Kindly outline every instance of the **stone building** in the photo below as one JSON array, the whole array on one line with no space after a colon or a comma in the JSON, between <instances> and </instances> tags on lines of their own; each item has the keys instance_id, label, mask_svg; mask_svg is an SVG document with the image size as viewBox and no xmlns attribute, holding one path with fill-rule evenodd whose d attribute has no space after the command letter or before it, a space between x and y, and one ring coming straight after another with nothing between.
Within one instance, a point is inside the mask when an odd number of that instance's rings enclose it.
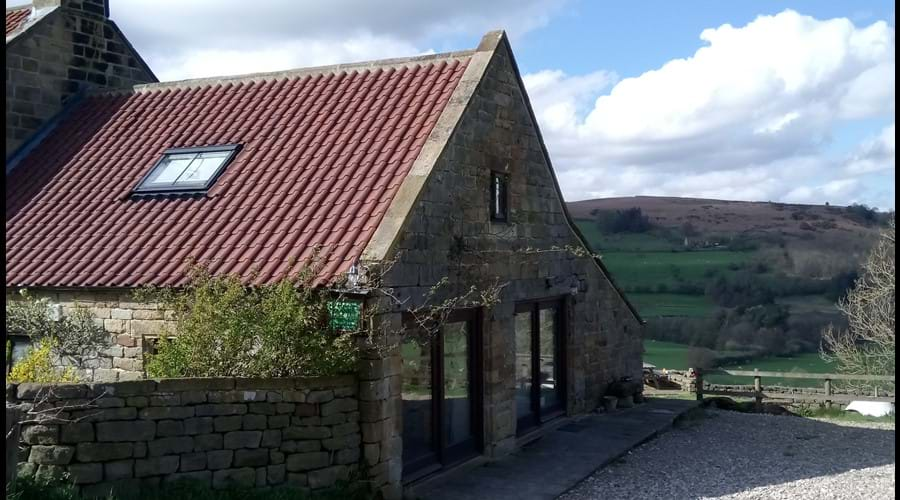
<instances>
[{"instance_id":1,"label":"stone building","mask_svg":"<svg viewBox=\"0 0 900 500\"><path fill-rule=\"evenodd\" d=\"M63 311L77 303L89 306L115 342L88 375L96 380L115 381L142 377L142 354L166 320L158 305L135 302L131 290L146 285L176 287L184 283L189 258L217 274L237 274L251 284L273 281L294 271L313 254L322 256L321 286L349 277L351 293L363 307L379 311L378 326L388 332L387 347L367 352L358 372L362 436L378 436L377 442L363 443L363 456L387 496L398 496L403 485L478 456L501 457L543 431L547 422L597 408L609 382L641 375L642 320L587 245L568 214L505 33L490 32L475 50L263 74L136 85L122 90L96 89L66 107L62 117L28 140L25 153L7 164L7 294L24 287L59 304ZM420 334L409 311L463 295L472 288L498 290L497 299L482 307L462 307L450 312L435 335ZM370 290L371 272L387 261L380 287L393 291L391 300Z\"/></svg>"},{"instance_id":2,"label":"stone building","mask_svg":"<svg viewBox=\"0 0 900 500\"><path fill-rule=\"evenodd\" d=\"M24 142L35 135L42 126L64 109L66 102L79 98L88 87L125 88L141 83L156 82L157 79L109 16L109 0L34 0L33 4L9 8L6 12L6 159L17 153Z\"/></svg>"}]
</instances>

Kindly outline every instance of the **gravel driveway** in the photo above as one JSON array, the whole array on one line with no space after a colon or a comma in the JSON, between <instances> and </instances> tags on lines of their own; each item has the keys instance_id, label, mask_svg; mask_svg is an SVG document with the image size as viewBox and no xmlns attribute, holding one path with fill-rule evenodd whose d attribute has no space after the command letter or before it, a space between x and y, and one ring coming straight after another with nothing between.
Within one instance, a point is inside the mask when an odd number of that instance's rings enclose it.
<instances>
[{"instance_id":1,"label":"gravel driveway","mask_svg":"<svg viewBox=\"0 0 900 500\"><path fill-rule=\"evenodd\" d=\"M895 432L893 423L849 423L781 416L706 410L704 418L689 421L634 450L617 462L597 472L564 495L558 500L617 499L848 499L894 499Z\"/></svg>"}]
</instances>

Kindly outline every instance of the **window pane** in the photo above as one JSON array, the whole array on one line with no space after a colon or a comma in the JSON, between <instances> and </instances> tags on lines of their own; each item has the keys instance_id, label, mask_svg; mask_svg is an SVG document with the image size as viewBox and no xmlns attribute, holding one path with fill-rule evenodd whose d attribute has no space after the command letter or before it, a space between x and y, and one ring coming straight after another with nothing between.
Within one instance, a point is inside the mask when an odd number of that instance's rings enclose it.
<instances>
[{"instance_id":1,"label":"window pane","mask_svg":"<svg viewBox=\"0 0 900 500\"><path fill-rule=\"evenodd\" d=\"M515 355L516 399L516 410L517 420L527 417L533 413L531 404L532 398L531 394L532 388L532 331L531 312L522 312L515 315Z\"/></svg>"},{"instance_id":2,"label":"window pane","mask_svg":"<svg viewBox=\"0 0 900 500\"><path fill-rule=\"evenodd\" d=\"M196 154L176 154L174 155L167 155L153 171L144 184L154 186L167 186L172 185L191 163Z\"/></svg>"},{"instance_id":3,"label":"window pane","mask_svg":"<svg viewBox=\"0 0 900 500\"><path fill-rule=\"evenodd\" d=\"M540 408L549 408L561 402L559 391L559 378L557 331L556 308L548 308L539 310L540 329L539 333L540 365Z\"/></svg>"},{"instance_id":4,"label":"window pane","mask_svg":"<svg viewBox=\"0 0 900 500\"><path fill-rule=\"evenodd\" d=\"M402 365L403 444L403 462L408 462L428 455L434 451L434 417L432 413L432 372L431 343L427 336L407 335L401 347Z\"/></svg>"},{"instance_id":5,"label":"window pane","mask_svg":"<svg viewBox=\"0 0 900 500\"><path fill-rule=\"evenodd\" d=\"M444 342L443 351L445 414L444 412L446 445L450 446L466 441L472 437L470 389L471 385L469 361L469 323L464 321L445 324L443 330Z\"/></svg>"},{"instance_id":6,"label":"window pane","mask_svg":"<svg viewBox=\"0 0 900 500\"><path fill-rule=\"evenodd\" d=\"M204 184L211 178L229 155L230 151L222 151L218 152L200 153L197 159L191 164L177 180L178 184L186 183L195 184L195 183Z\"/></svg>"}]
</instances>

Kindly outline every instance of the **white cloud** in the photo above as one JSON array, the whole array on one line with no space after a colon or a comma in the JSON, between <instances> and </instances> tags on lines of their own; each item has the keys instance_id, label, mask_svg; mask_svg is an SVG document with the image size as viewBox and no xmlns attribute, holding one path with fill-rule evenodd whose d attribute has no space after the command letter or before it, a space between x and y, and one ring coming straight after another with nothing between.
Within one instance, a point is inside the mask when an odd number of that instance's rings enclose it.
<instances>
[{"instance_id":1,"label":"white cloud","mask_svg":"<svg viewBox=\"0 0 900 500\"><path fill-rule=\"evenodd\" d=\"M894 29L882 20L860 28L847 19L819 20L788 10L772 16L761 16L741 28L729 25L703 30L699 38L706 43L689 58L671 60L660 68L620 81L606 91L612 80L575 75L547 70L524 77L564 191L570 200L606 195L653 194L763 200L828 196L833 203L859 198L867 183L855 177L894 170L893 125L845 158L829 158L823 152L837 124L856 119L894 116ZM597 96L592 104L577 106L587 94ZM894 202L881 199L881 207ZM634 178L647 182L637 186Z\"/></svg>"},{"instance_id":2,"label":"white cloud","mask_svg":"<svg viewBox=\"0 0 900 500\"><path fill-rule=\"evenodd\" d=\"M397 0L387 4L365 0L268 0L260 3L237 0L111 0L111 15L161 80L239 74L382 58L411 56L433 51L430 45L434 40L457 35L472 37L474 41L487 30L503 28L514 38L546 24L565 0L502 0L487 2L476 0L461 0L453 2L425 2L418 0Z\"/></svg>"}]
</instances>

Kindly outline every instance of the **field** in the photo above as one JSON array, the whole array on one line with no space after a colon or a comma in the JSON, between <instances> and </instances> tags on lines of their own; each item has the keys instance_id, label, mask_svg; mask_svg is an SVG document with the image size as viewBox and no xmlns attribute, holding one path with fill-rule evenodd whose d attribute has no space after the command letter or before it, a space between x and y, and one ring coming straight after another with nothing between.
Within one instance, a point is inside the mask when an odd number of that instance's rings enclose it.
<instances>
[{"instance_id":1,"label":"field","mask_svg":"<svg viewBox=\"0 0 900 500\"><path fill-rule=\"evenodd\" d=\"M628 298L638 309L644 317L673 316L696 317L707 317L714 309L714 305L708 297L701 295L667 294L651 293L627 293Z\"/></svg>"},{"instance_id":2,"label":"field","mask_svg":"<svg viewBox=\"0 0 900 500\"><path fill-rule=\"evenodd\" d=\"M766 357L757 359L745 364L724 366L723 368L738 370L750 370L810 373L828 373L833 372L833 368L816 353L805 353L790 358L778 357ZM687 354L689 346L677 343L649 340L644 341L644 361L654 365L659 368L682 370L688 369ZM780 385L802 387L817 387L822 385L822 381L798 379L764 378L763 385ZM723 375L716 375L708 377L710 382L725 384L752 384L752 378Z\"/></svg>"},{"instance_id":3,"label":"field","mask_svg":"<svg viewBox=\"0 0 900 500\"><path fill-rule=\"evenodd\" d=\"M648 252L642 251L601 253L603 261L614 275L630 289L644 287L655 291L659 285L674 287L683 282L702 284L706 281L711 273L718 270L728 271L729 267L739 266L748 262L753 258L754 252L719 250L705 250L707 251L673 252Z\"/></svg>"}]
</instances>

